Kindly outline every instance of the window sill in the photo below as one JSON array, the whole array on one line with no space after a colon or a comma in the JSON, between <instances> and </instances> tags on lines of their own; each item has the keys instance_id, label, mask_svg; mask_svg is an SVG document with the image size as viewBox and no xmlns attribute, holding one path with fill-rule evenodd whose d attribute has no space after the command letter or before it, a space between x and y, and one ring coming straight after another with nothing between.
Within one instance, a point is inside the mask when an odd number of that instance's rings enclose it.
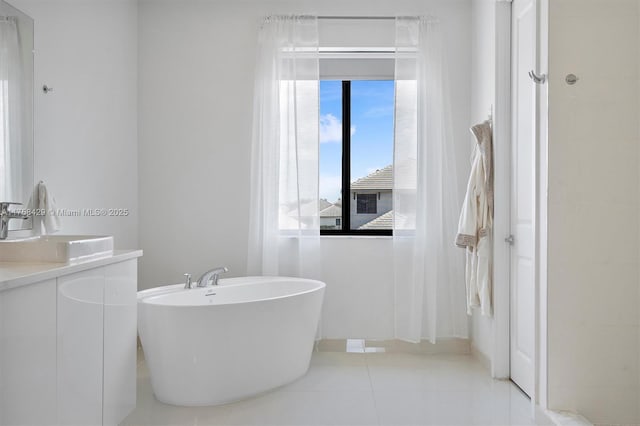
<instances>
[{"instance_id":1,"label":"window sill","mask_svg":"<svg viewBox=\"0 0 640 426\"><path fill-rule=\"evenodd\" d=\"M390 240L393 239L393 235L321 235L320 238L323 239L386 239Z\"/></svg>"}]
</instances>

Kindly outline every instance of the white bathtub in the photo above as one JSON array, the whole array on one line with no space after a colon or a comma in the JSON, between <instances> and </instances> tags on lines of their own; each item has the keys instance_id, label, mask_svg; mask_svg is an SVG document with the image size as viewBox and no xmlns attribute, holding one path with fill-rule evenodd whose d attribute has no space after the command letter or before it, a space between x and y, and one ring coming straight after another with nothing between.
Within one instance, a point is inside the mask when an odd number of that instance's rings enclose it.
<instances>
[{"instance_id":1,"label":"white bathtub","mask_svg":"<svg viewBox=\"0 0 640 426\"><path fill-rule=\"evenodd\" d=\"M153 391L157 399L168 404L191 406L216 405L235 401L289 383L305 374L309 366L325 288L324 282L295 278L273 277L244 277L219 280L218 286L185 290L183 284L160 287L138 292L139 333L150 373Z\"/></svg>"}]
</instances>

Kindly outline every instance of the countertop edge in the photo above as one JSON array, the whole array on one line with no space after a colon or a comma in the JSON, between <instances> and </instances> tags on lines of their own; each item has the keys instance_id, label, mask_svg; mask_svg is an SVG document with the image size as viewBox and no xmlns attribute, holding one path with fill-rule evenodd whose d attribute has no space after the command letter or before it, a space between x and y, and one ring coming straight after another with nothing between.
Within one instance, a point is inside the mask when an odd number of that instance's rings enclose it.
<instances>
[{"instance_id":1,"label":"countertop edge","mask_svg":"<svg viewBox=\"0 0 640 426\"><path fill-rule=\"evenodd\" d=\"M112 255L103 257L70 263L30 263L8 262L0 263L0 292L39 282L82 271L138 258L143 255L143 250L115 250ZM7 278L3 277L4 274L11 275L13 270L16 276ZM33 267L34 271L28 271L29 267Z\"/></svg>"}]
</instances>

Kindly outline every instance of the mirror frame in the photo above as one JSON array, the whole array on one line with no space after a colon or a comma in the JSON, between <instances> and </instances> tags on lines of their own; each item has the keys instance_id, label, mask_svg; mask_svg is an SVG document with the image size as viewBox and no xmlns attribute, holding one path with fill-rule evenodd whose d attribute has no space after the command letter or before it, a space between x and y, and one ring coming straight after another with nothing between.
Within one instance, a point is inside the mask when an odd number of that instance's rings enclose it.
<instances>
[{"instance_id":1,"label":"mirror frame","mask_svg":"<svg viewBox=\"0 0 640 426\"><path fill-rule=\"evenodd\" d=\"M27 78L25 80L25 109L27 118L25 127L27 134L23 139L22 146L27 148L28 155L30 158L29 170L24 172L25 180L23 184L22 196L23 200L17 200L23 203L22 208L29 208L28 203L35 194L35 84L35 22L33 18L21 10L12 5L9 1L4 0L0 0L0 15L7 16L16 16L18 21L18 33L21 40L30 40L30 45L22 48L22 55L23 69ZM9 222L9 231L28 230L33 229L33 217L22 221L14 220ZM5 200L8 201L17 201L15 200Z\"/></svg>"}]
</instances>

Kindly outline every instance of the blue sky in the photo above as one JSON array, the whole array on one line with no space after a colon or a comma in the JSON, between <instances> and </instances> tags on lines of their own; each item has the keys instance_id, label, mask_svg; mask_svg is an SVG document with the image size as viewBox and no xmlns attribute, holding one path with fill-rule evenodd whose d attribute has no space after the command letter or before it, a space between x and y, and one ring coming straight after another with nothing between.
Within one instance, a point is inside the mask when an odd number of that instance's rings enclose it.
<instances>
[{"instance_id":1,"label":"blue sky","mask_svg":"<svg viewBox=\"0 0 640 426\"><path fill-rule=\"evenodd\" d=\"M351 181L355 180L392 163L393 155L394 81L351 81ZM327 80L320 82L320 197L333 202L340 198L342 153L341 138L342 126L341 81Z\"/></svg>"}]
</instances>

